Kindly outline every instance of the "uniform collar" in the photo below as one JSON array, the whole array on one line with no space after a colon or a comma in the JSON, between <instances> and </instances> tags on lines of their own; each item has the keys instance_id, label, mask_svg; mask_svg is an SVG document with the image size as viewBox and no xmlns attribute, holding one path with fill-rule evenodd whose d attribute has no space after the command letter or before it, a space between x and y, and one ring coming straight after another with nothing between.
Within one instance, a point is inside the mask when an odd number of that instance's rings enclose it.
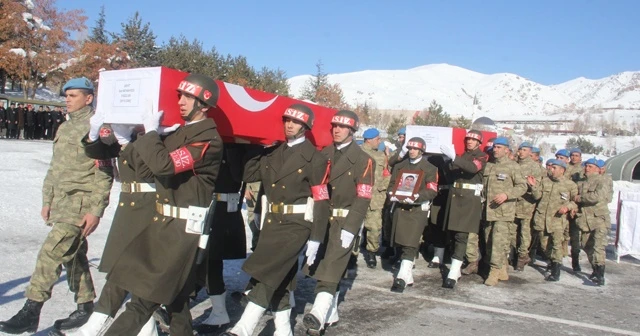
<instances>
[{"instance_id":1,"label":"uniform collar","mask_svg":"<svg viewBox=\"0 0 640 336\"><path fill-rule=\"evenodd\" d=\"M93 114L93 107L90 105L88 105L77 111L72 113L68 113L69 117L71 120L78 119L86 119L90 118Z\"/></svg>"},{"instance_id":2,"label":"uniform collar","mask_svg":"<svg viewBox=\"0 0 640 336\"><path fill-rule=\"evenodd\" d=\"M423 157L423 156L418 157L420 158L414 159L409 159L410 164L416 164L420 162Z\"/></svg>"},{"instance_id":3,"label":"uniform collar","mask_svg":"<svg viewBox=\"0 0 640 336\"><path fill-rule=\"evenodd\" d=\"M339 150L343 150L341 149L345 148L350 145L353 141L349 141L351 142L340 144L341 145L336 145L336 149Z\"/></svg>"},{"instance_id":4,"label":"uniform collar","mask_svg":"<svg viewBox=\"0 0 640 336\"><path fill-rule=\"evenodd\" d=\"M286 144L287 144L288 147L292 147L299 144L303 143L306 139L306 137L304 136L301 137L293 140L288 140Z\"/></svg>"}]
</instances>

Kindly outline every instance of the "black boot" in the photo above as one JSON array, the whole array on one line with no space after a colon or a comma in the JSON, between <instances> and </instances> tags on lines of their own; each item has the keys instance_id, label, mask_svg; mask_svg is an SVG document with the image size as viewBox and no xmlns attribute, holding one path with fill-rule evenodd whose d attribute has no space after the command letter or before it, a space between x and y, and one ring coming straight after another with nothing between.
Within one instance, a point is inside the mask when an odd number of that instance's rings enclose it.
<instances>
[{"instance_id":1,"label":"black boot","mask_svg":"<svg viewBox=\"0 0 640 336\"><path fill-rule=\"evenodd\" d=\"M604 275L605 271L605 266L603 265L599 265L601 266L596 266L596 274L594 282L599 286L604 286L605 284L605 279Z\"/></svg>"},{"instance_id":2,"label":"black boot","mask_svg":"<svg viewBox=\"0 0 640 336\"><path fill-rule=\"evenodd\" d=\"M392 292L401 293L403 292L406 287L406 283L405 280L399 278L395 278L391 289Z\"/></svg>"},{"instance_id":3,"label":"black boot","mask_svg":"<svg viewBox=\"0 0 640 336\"><path fill-rule=\"evenodd\" d=\"M448 278L446 278L443 283L442 287L445 288L453 289L454 288L456 284L456 280Z\"/></svg>"},{"instance_id":4,"label":"black boot","mask_svg":"<svg viewBox=\"0 0 640 336\"><path fill-rule=\"evenodd\" d=\"M33 301L28 298L22 309L15 315L7 321L0 322L0 331L10 334L21 334L25 332L29 332L33 333L37 331L39 320L40 312L44 302Z\"/></svg>"},{"instance_id":5,"label":"black boot","mask_svg":"<svg viewBox=\"0 0 640 336\"><path fill-rule=\"evenodd\" d=\"M574 272L581 272L581 268L579 262L579 253L573 253L571 254L572 262L572 267Z\"/></svg>"},{"instance_id":6,"label":"black boot","mask_svg":"<svg viewBox=\"0 0 640 336\"><path fill-rule=\"evenodd\" d=\"M395 255L395 248L393 247L386 247L384 251L381 256L381 259L389 259L394 257Z\"/></svg>"},{"instance_id":7,"label":"black boot","mask_svg":"<svg viewBox=\"0 0 640 336\"><path fill-rule=\"evenodd\" d=\"M547 281L553 281L555 282L560 280L560 268L561 264L557 262L553 262L551 268L551 274L547 277Z\"/></svg>"},{"instance_id":8,"label":"black boot","mask_svg":"<svg viewBox=\"0 0 640 336\"><path fill-rule=\"evenodd\" d=\"M85 303L78 304L76 310L70 314L68 318L57 320L54 323L54 329L65 330L78 328L85 324L88 320L94 309L94 305L93 301Z\"/></svg>"},{"instance_id":9,"label":"black boot","mask_svg":"<svg viewBox=\"0 0 640 336\"><path fill-rule=\"evenodd\" d=\"M368 268L375 269L377 265L377 261L375 252L366 251L362 254L364 254L365 261L367 265Z\"/></svg>"}]
</instances>

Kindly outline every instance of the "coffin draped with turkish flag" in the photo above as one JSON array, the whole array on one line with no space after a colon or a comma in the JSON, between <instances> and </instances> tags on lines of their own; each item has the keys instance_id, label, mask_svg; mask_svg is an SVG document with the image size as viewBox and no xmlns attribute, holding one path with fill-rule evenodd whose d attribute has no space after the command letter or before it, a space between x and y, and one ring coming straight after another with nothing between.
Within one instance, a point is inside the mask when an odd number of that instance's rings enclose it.
<instances>
[{"instance_id":1,"label":"coffin draped with turkish flag","mask_svg":"<svg viewBox=\"0 0 640 336\"><path fill-rule=\"evenodd\" d=\"M302 104L311 108L315 116L314 124L312 130L307 136L317 148L322 148L332 143L331 122L336 110L292 98L252 89L216 80L219 88L219 96L217 107L210 109L208 115L215 120L220 134L225 142L251 143L268 145L285 139L281 122L283 114L292 104ZM151 110L164 112L161 122L162 126L171 126L175 124L184 124L179 111L177 89L188 73L165 67L143 68L106 71L100 72L97 96L97 109L105 112L105 123L142 124L142 114ZM453 142L458 153L464 152L464 137L466 129L436 127L431 129L437 131L434 137L444 131Z\"/></svg>"}]
</instances>

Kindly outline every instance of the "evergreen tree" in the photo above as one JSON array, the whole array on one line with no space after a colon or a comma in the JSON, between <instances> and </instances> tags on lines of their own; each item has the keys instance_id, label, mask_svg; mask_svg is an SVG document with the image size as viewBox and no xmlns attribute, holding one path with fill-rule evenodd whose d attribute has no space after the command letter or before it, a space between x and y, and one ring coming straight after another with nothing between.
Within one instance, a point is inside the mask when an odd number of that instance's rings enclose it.
<instances>
[{"instance_id":1,"label":"evergreen tree","mask_svg":"<svg viewBox=\"0 0 640 336\"><path fill-rule=\"evenodd\" d=\"M388 127L387 128L387 134L391 137L397 134L397 133L400 129L401 128L406 126L407 122L406 117L402 116L403 115L399 115L393 117Z\"/></svg>"},{"instance_id":2,"label":"evergreen tree","mask_svg":"<svg viewBox=\"0 0 640 336\"><path fill-rule=\"evenodd\" d=\"M209 53L203 50L202 42L196 39L189 42L183 34L178 37L171 37L168 42L163 45L158 52L158 64L164 66L191 73L199 73L208 75L212 75L211 70L216 67L216 63L218 60Z\"/></svg>"},{"instance_id":3,"label":"evergreen tree","mask_svg":"<svg viewBox=\"0 0 640 336\"><path fill-rule=\"evenodd\" d=\"M316 65L316 75L308 79L303 88L301 94L299 98L305 100L309 100L318 103L318 92L325 88L329 86L328 78L328 74L324 70L324 65L320 59Z\"/></svg>"},{"instance_id":4,"label":"evergreen tree","mask_svg":"<svg viewBox=\"0 0 640 336\"><path fill-rule=\"evenodd\" d=\"M156 37L153 33L148 22L143 24L140 14L137 10L131 18L125 23L121 23L122 31L120 34L112 34L113 40L123 43L123 48L130 56L137 66L145 67L158 65L158 51L155 42Z\"/></svg>"},{"instance_id":5,"label":"evergreen tree","mask_svg":"<svg viewBox=\"0 0 640 336\"><path fill-rule=\"evenodd\" d=\"M431 104L428 108L423 110L413 121L414 125L436 126L449 127L451 123L451 119L448 113L443 111L443 107L433 100Z\"/></svg>"},{"instance_id":6,"label":"evergreen tree","mask_svg":"<svg viewBox=\"0 0 640 336\"><path fill-rule=\"evenodd\" d=\"M101 6L98 19L97 19L95 27L92 28L91 34L89 37L89 41L102 44L109 44L110 40L107 32L105 28L106 22L105 7Z\"/></svg>"}]
</instances>

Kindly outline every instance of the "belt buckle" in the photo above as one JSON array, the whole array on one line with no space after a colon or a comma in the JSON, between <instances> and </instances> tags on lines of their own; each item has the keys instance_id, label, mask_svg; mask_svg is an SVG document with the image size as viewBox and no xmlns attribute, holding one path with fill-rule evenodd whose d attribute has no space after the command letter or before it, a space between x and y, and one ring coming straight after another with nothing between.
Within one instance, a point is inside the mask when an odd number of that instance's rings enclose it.
<instances>
[{"instance_id":1,"label":"belt buckle","mask_svg":"<svg viewBox=\"0 0 640 336\"><path fill-rule=\"evenodd\" d=\"M293 205L285 205L283 209L283 213L288 214L293 214Z\"/></svg>"},{"instance_id":2,"label":"belt buckle","mask_svg":"<svg viewBox=\"0 0 640 336\"><path fill-rule=\"evenodd\" d=\"M337 209L337 216L340 217L344 217L343 214L343 209Z\"/></svg>"},{"instance_id":3,"label":"belt buckle","mask_svg":"<svg viewBox=\"0 0 640 336\"><path fill-rule=\"evenodd\" d=\"M279 213L279 209L278 204L270 204L270 209L272 213Z\"/></svg>"},{"instance_id":4,"label":"belt buckle","mask_svg":"<svg viewBox=\"0 0 640 336\"><path fill-rule=\"evenodd\" d=\"M123 183L121 187L121 190L124 192L130 193L131 191L131 187L130 183Z\"/></svg>"}]
</instances>

